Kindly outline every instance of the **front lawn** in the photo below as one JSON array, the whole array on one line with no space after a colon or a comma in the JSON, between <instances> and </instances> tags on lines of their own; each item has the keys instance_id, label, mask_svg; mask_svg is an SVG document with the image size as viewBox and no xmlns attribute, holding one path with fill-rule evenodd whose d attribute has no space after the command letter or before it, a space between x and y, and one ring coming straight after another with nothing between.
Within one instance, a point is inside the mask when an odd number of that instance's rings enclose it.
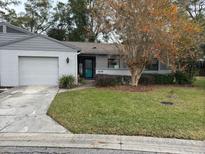
<instances>
[{"instance_id":1,"label":"front lawn","mask_svg":"<svg viewBox=\"0 0 205 154\"><path fill-rule=\"evenodd\" d=\"M197 77L195 83L194 81L194 86L202 88L205 90L205 77Z\"/></svg>"},{"instance_id":2,"label":"front lawn","mask_svg":"<svg viewBox=\"0 0 205 154\"><path fill-rule=\"evenodd\" d=\"M94 88L90 89L62 93L57 95L49 109L48 114L54 119L73 133L108 134L131 135L139 135L161 137L181 138L188 139L204 140L205 138L205 78L199 78L195 83L197 87L192 88L190 87L155 87L152 91L146 92L124 92L115 90ZM174 106L166 106L159 103L165 101L173 102Z\"/></svg>"}]
</instances>

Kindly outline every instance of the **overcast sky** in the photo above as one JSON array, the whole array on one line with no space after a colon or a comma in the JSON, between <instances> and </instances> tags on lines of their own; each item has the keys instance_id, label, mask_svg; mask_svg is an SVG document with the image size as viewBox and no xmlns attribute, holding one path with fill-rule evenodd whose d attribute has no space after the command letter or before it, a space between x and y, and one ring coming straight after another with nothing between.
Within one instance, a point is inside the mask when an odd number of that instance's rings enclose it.
<instances>
[{"instance_id":1,"label":"overcast sky","mask_svg":"<svg viewBox=\"0 0 205 154\"><path fill-rule=\"evenodd\" d=\"M20 4L17 6L11 6L11 8L14 8L17 12L18 13L24 11L24 3L27 1L25 0L21 0L21 4ZM60 1L60 2L64 2L64 3L68 1L68 0L52 0L53 2L54 7L58 1L59 2Z\"/></svg>"}]
</instances>

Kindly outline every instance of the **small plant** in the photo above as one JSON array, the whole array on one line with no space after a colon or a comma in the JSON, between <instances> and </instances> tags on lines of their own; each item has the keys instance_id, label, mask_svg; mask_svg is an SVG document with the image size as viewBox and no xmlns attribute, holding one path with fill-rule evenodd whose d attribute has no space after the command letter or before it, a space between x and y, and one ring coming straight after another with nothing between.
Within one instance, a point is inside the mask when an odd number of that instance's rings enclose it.
<instances>
[{"instance_id":1,"label":"small plant","mask_svg":"<svg viewBox=\"0 0 205 154\"><path fill-rule=\"evenodd\" d=\"M59 86L60 88L64 88L69 89L75 87L75 78L71 75L63 75L59 80Z\"/></svg>"}]
</instances>

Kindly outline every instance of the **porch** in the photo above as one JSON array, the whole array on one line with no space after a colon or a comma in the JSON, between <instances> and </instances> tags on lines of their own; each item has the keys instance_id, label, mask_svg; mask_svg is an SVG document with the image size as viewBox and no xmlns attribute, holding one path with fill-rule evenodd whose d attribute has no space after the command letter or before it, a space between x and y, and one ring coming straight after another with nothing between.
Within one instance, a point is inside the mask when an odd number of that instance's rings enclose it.
<instances>
[{"instance_id":1,"label":"porch","mask_svg":"<svg viewBox=\"0 0 205 154\"><path fill-rule=\"evenodd\" d=\"M96 56L92 55L84 55L82 54L78 56L78 75L82 78L83 78L87 80L93 80L95 78L96 72Z\"/></svg>"},{"instance_id":2,"label":"porch","mask_svg":"<svg viewBox=\"0 0 205 154\"><path fill-rule=\"evenodd\" d=\"M112 75L121 76L119 75L125 76L129 76L131 75L129 71L127 66L119 56L113 55L97 55L91 54L93 55L84 54L80 54L78 57L78 75L82 78L86 79L87 80L94 80L97 74L106 75ZM147 66L143 73L146 74L168 74L171 72L167 67L165 64L163 64L156 60L153 60L153 64Z\"/></svg>"}]
</instances>

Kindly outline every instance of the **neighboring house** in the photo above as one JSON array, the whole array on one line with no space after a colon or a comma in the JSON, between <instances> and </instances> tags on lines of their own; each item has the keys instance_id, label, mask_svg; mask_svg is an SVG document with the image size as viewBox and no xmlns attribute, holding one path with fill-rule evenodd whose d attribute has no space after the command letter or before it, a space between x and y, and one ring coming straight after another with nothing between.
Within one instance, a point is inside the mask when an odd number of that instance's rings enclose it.
<instances>
[{"instance_id":1,"label":"neighboring house","mask_svg":"<svg viewBox=\"0 0 205 154\"><path fill-rule=\"evenodd\" d=\"M59 78L63 75L73 75L76 79L76 83L78 78L78 74L82 77L89 79L94 79L96 74L119 75L130 75L130 74L126 65L120 58L117 51L115 45L96 43L64 42L58 41L43 35L38 35L9 24L5 22L0 22L0 86L12 86L35 85L58 85ZM164 64L162 64L157 61L152 65L148 66L144 73L169 73L169 71Z\"/></svg>"},{"instance_id":2,"label":"neighboring house","mask_svg":"<svg viewBox=\"0 0 205 154\"><path fill-rule=\"evenodd\" d=\"M68 44L63 43L54 39L41 35L34 34L22 29L4 22L0 22L0 86L12 86L35 85L58 85L58 81L59 77L65 74L69 75L73 75L77 80L77 58L79 49Z\"/></svg>"}]
</instances>

